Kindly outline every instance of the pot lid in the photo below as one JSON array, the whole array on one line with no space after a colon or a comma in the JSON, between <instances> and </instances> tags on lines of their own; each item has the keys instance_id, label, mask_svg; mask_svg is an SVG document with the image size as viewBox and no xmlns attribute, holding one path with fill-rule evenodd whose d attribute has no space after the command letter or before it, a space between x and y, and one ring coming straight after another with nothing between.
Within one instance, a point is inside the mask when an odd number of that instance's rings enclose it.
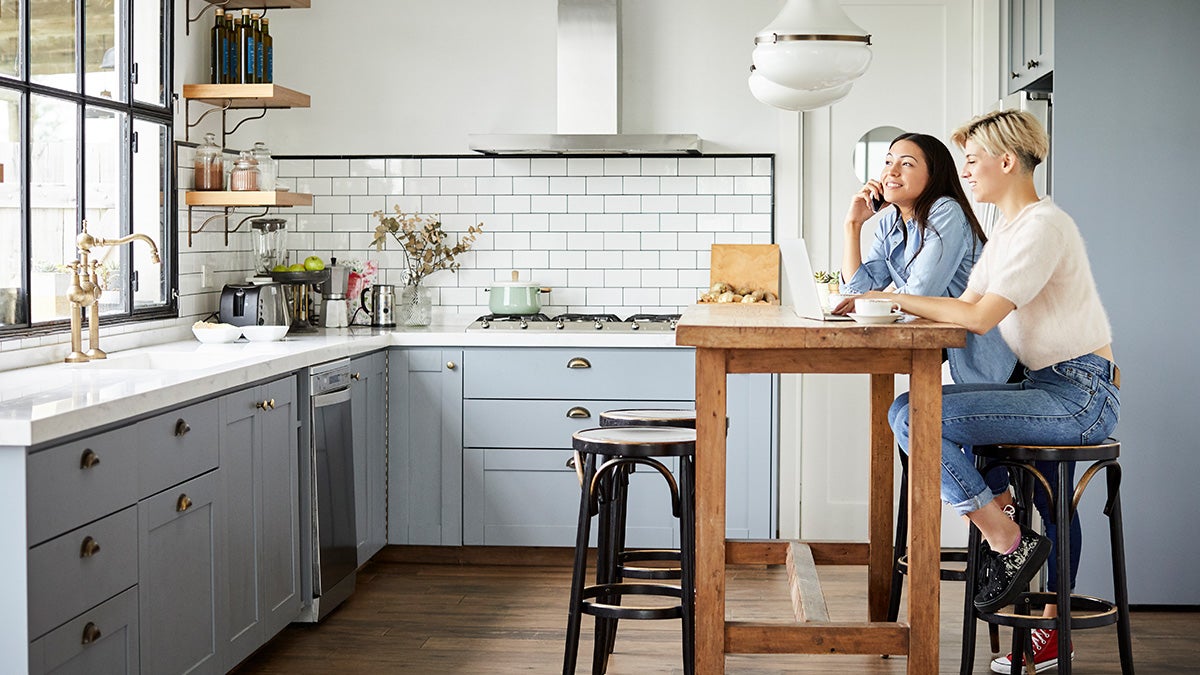
<instances>
[{"instance_id":1,"label":"pot lid","mask_svg":"<svg viewBox=\"0 0 1200 675\"><path fill-rule=\"evenodd\" d=\"M519 271L513 270L511 273L511 280L497 280L491 285L497 287L540 287L540 283L533 281L524 281L519 279Z\"/></svg>"}]
</instances>

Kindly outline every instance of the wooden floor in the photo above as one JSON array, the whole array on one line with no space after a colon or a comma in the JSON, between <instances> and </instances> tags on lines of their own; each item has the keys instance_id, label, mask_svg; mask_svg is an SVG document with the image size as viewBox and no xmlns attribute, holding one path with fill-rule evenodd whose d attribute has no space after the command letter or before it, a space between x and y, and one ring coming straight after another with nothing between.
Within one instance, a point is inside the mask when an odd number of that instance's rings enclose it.
<instances>
[{"instance_id":1,"label":"wooden floor","mask_svg":"<svg viewBox=\"0 0 1200 675\"><path fill-rule=\"evenodd\" d=\"M356 594L318 626L293 625L239 667L237 673L285 673L293 675L337 673L561 673L570 566L563 564L533 566L434 564L371 562L359 574ZM1137 672L1143 675L1200 673L1200 612L1133 614L1134 648ZM681 673L677 621L647 622L626 621L621 623L609 674ZM727 672L742 674L793 673L891 674L905 672L906 658L866 656L732 656L727 657ZM738 619L785 618L791 615L784 569L740 567L729 570L729 617ZM865 620L865 567L820 567L821 578L832 620ZM1114 626L1076 633L1074 672L1089 675L1119 673ZM959 673L962 584L942 582L941 673ZM990 673L986 630L981 630L975 673ZM581 642L579 672L590 672L591 639ZM585 617L584 635L590 635L592 619Z\"/></svg>"}]
</instances>

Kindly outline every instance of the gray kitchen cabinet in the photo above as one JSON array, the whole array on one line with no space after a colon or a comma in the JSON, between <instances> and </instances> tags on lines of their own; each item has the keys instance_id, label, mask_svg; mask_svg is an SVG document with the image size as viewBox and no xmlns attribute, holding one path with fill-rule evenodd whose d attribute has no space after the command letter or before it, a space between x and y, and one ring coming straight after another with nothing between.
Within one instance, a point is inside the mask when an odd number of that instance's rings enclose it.
<instances>
[{"instance_id":1,"label":"gray kitchen cabinet","mask_svg":"<svg viewBox=\"0 0 1200 675\"><path fill-rule=\"evenodd\" d=\"M295 379L290 377L222 396L221 400L221 478L224 513L219 564L220 590L219 619L222 671L232 668L291 622L301 610L299 567L299 477L297 388Z\"/></svg>"},{"instance_id":2,"label":"gray kitchen cabinet","mask_svg":"<svg viewBox=\"0 0 1200 675\"><path fill-rule=\"evenodd\" d=\"M138 539L140 666L144 672L159 674L223 672L218 655L217 615L218 595L216 564L219 535L224 516L221 512L220 483L217 471L211 471L141 501L138 505L139 534Z\"/></svg>"},{"instance_id":3,"label":"gray kitchen cabinet","mask_svg":"<svg viewBox=\"0 0 1200 675\"><path fill-rule=\"evenodd\" d=\"M462 449L462 350L435 348L409 348L391 350L388 359L388 459L387 540L391 544L461 545L463 504Z\"/></svg>"},{"instance_id":4,"label":"gray kitchen cabinet","mask_svg":"<svg viewBox=\"0 0 1200 675\"><path fill-rule=\"evenodd\" d=\"M29 671L32 675L54 674L59 675L135 675L140 672L139 660L138 599L136 586L91 609L31 643Z\"/></svg>"},{"instance_id":5,"label":"gray kitchen cabinet","mask_svg":"<svg viewBox=\"0 0 1200 675\"><path fill-rule=\"evenodd\" d=\"M352 397L351 401L354 451L356 529L358 534L357 561L359 565L364 564L387 543L387 387L386 372L387 356L385 350L351 359Z\"/></svg>"},{"instance_id":6,"label":"gray kitchen cabinet","mask_svg":"<svg viewBox=\"0 0 1200 675\"><path fill-rule=\"evenodd\" d=\"M1004 38L1002 61L1007 92L1012 93L1024 89L1049 89L1048 79L1042 79L1053 71L1054 17L1054 0L1002 0L1002 34Z\"/></svg>"}]
</instances>

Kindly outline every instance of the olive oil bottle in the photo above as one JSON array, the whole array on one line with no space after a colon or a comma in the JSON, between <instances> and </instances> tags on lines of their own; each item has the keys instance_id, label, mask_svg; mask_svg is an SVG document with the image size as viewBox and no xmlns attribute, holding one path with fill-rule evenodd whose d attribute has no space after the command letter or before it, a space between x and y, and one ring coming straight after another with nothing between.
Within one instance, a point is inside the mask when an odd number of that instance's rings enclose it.
<instances>
[{"instance_id":1,"label":"olive oil bottle","mask_svg":"<svg viewBox=\"0 0 1200 675\"><path fill-rule=\"evenodd\" d=\"M210 67L210 83L225 83L228 71L225 49L225 34L224 11L218 8L215 12L214 23L210 37L211 58Z\"/></svg>"},{"instance_id":2,"label":"olive oil bottle","mask_svg":"<svg viewBox=\"0 0 1200 675\"><path fill-rule=\"evenodd\" d=\"M273 40L269 32L269 24L268 19L264 16L261 20L261 42L262 48L261 52L262 72L263 76L261 81L265 83L269 83L273 82Z\"/></svg>"},{"instance_id":3,"label":"olive oil bottle","mask_svg":"<svg viewBox=\"0 0 1200 675\"><path fill-rule=\"evenodd\" d=\"M262 17L258 14L252 14L252 24L255 48L255 82L259 83L266 82L265 76L264 42L263 44Z\"/></svg>"},{"instance_id":4,"label":"olive oil bottle","mask_svg":"<svg viewBox=\"0 0 1200 675\"><path fill-rule=\"evenodd\" d=\"M228 72L228 76L225 83L232 84L241 83L241 65L238 27L231 13L227 13L225 24L225 38Z\"/></svg>"},{"instance_id":5,"label":"olive oil bottle","mask_svg":"<svg viewBox=\"0 0 1200 675\"><path fill-rule=\"evenodd\" d=\"M239 31L239 42L241 54L241 83L257 83L256 68L256 58L257 48L250 10L242 9Z\"/></svg>"}]
</instances>

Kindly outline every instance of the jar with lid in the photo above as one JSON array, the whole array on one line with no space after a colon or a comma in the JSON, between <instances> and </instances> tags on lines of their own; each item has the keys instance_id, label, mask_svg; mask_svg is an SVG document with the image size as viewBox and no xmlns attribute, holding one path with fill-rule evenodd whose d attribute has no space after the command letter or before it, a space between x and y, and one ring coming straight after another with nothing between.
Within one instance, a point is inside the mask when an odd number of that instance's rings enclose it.
<instances>
[{"instance_id":1,"label":"jar with lid","mask_svg":"<svg viewBox=\"0 0 1200 675\"><path fill-rule=\"evenodd\" d=\"M270 152L264 142L259 141L255 143L251 151L252 157L257 161L259 173L259 190L268 191L273 191L275 188L275 160L271 157Z\"/></svg>"},{"instance_id":2,"label":"jar with lid","mask_svg":"<svg viewBox=\"0 0 1200 675\"><path fill-rule=\"evenodd\" d=\"M224 175L222 149L215 143L215 133L206 133L205 142L196 149L194 163L194 189L198 191L219 191L224 189Z\"/></svg>"},{"instance_id":3,"label":"jar with lid","mask_svg":"<svg viewBox=\"0 0 1200 675\"><path fill-rule=\"evenodd\" d=\"M249 151L242 151L230 172L230 189L234 191L254 191L259 190L259 171L257 163Z\"/></svg>"}]
</instances>

